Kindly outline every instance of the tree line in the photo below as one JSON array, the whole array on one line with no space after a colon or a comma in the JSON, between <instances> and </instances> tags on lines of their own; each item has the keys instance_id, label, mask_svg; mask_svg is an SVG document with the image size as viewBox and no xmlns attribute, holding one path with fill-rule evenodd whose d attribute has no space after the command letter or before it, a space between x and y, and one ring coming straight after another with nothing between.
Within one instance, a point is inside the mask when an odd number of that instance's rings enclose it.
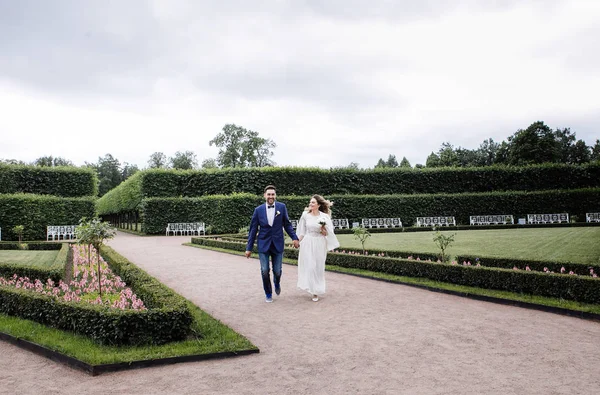
<instances>
[{"instance_id":1,"label":"tree line","mask_svg":"<svg viewBox=\"0 0 600 395\"><path fill-rule=\"evenodd\" d=\"M527 129L520 129L499 144L490 138L483 141L477 149L469 149L461 147L454 147L450 142L443 142L438 152L432 152L427 158L425 165L417 164L415 168L432 167L478 167L496 165L513 165L520 166L534 164L549 163L582 164L600 160L600 142L598 138L593 146L589 146L582 140L576 138L576 133L567 128L553 130L541 121L533 122ZM399 165L394 155L390 155L386 161L381 157L374 168L405 167L412 167L405 156Z\"/></svg>"},{"instance_id":2,"label":"tree line","mask_svg":"<svg viewBox=\"0 0 600 395\"><path fill-rule=\"evenodd\" d=\"M600 142L598 138L593 146L589 146L568 128L552 130L543 121L537 121L525 129L520 129L499 144L490 138L483 141L477 149L457 147L445 141L437 152L431 152L424 165L416 163L415 168L452 167L478 167L496 165L522 165L550 163L581 164L600 160ZM147 162L147 168L180 169L254 167L275 166L272 157L277 146L274 141L262 137L256 132L234 124L227 124L208 144L216 146L219 150L216 158L207 158L199 165L196 154L191 151L179 151L169 158L162 152L153 152ZM140 170L137 165L119 161L109 153L94 163L85 162L84 167L93 168L98 173L100 197ZM32 163L11 159L6 160L0 159L0 163L15 164L27 164L39 166L74 166L73 162L61 157L45 156L37 159ZM413 168L405 156L399 163L395 155L390 154L386 160L380 158L373 168ZM344 168L359 169L359 163L352 162Z\"/></svg>"}]
</instances>

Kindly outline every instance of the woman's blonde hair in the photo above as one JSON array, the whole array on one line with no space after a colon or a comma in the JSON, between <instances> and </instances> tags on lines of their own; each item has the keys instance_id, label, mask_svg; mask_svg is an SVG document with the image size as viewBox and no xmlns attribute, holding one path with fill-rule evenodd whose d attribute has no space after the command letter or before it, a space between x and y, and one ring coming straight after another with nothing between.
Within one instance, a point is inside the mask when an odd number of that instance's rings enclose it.
<instances>
[{"instance_id":1,"label":"woman's blonde hair","mask_svg":"<svg viewBox=\"0 0 600 395\"><path fill-rule=\"evenodd\" d=\"M333 204L334 203L330 201L325 199L320 195L316 194L311 197L311 199L314 198L317 202L319 206L319 210L322 212L327 214L331 216L331 212L330 208ZM308 206L305 210L309 210Z\"/></svg>"}]
</instances>

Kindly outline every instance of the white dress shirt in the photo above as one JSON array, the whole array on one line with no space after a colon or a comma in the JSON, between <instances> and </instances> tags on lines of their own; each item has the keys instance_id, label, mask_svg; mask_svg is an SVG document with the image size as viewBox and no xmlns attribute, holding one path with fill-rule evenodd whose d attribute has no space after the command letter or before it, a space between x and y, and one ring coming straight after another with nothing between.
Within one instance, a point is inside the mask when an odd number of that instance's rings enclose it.
<instances>
[{"instance_id":1,"label":"white dress shirt","mask_svg":"<svg viewBox=\"0 0 600 395\"><path fill-rule=\"evenodd\" d=\"M275 202L271 208L270 209L268 204L266 204L267 210L267 216L268 222L270 226L274 226L273 225L276 210L275 209Z\"/></svg>"}]
</instances>

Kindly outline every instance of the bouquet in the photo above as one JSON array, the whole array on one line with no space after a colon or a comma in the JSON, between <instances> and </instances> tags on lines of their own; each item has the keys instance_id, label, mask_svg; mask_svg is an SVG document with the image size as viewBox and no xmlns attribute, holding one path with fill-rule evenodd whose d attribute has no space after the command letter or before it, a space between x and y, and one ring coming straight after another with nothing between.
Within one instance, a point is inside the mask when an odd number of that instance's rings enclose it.
<instances>
[{"instance_id":1,"label":"bouquet","mask_svg":"<svg viewBox=\"0 0 600 395\"><path fill-rule=\"evenodd\" d=\"M325 219L321 219L323 218L319 219L318 223L320 224L322 228L325 227L326 223Z\"/></svg>"}]
</instances>

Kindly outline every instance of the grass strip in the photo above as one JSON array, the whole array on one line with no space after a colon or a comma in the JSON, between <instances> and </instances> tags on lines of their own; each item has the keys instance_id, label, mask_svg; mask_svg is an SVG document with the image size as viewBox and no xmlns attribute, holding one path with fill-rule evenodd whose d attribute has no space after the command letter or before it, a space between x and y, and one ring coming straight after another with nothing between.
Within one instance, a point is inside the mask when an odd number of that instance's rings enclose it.
<instances>
[{"instance_id":1,"label":"grass strip","mask_svg":"<svg viewBox=\"0 0 600 395\"><path fill-rule=\"evenodd\" d=\"M600 314L600 305L582 303L560 299L523 294L514 293L506 291L493 290L475 287L464 286L421 278L399 276L359 269L352 269L329 265L326 265L326 270L336 272L387 281L400 284L413 285L430 288L436 290L456 292L466 296L473 295L500 299L568 310L575 312L580 312L596 314ZM189 243L183 245L237 255L243 256L244 252L230 250ZM283 262L293 265L297 265L297 261L284 257Z\"/></svg>"}]
</instances>

